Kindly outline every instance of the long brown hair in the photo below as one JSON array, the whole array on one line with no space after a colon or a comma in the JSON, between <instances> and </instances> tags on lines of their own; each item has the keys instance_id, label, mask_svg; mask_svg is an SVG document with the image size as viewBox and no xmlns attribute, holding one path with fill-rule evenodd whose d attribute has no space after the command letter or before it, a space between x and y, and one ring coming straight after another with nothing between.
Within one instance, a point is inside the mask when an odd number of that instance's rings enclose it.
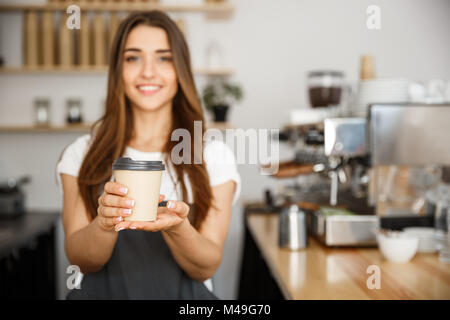
<instances>
[{"instance_id":1,"label":"long brown hair","mask_svg":"<svg viewBox=\"0 0 450 320\"><path fill-rule=\"evenodd\" d=\"M91 129L92 142L79 171L78 184L81 196L92 219L97 216L98 198L103 184L110 180L112 173L112 163L118 157L122 156L131 137L133 125L133 120L130 102L125 95L122 78L123 52L127 37L133 28L139 25L145 25L161 28L166 32L172 52L173 60L177 76L178 90L173 100L172 107L172 131L179 128L187 129L191 135L191 145L204 142L194 140L194 121L202 121L202 137L205 130L203 113L195 85L191 67L189 50L183 35L175 23L163 12L155 10L154 11L130 13L128 17L121 22L112 45L110 59L108 75L108 86L105 113L101 118L94 123ZM212 192L209 182L209 177L202 157L201 164L177 164L170 163L175 170L177 181L174 182L180 184L183 200L187 202L187 191L184 174L186 174L191 183L192 192L195 209L190 215L190 219L194 227L199 229L212 203ZM169 155L177 143L169 138L165 145L163 152ZM195 147L190 149L190 158L193 163ZM166 161L170 161L170 157L166 156Z\"/></svg>"}]
</instances>

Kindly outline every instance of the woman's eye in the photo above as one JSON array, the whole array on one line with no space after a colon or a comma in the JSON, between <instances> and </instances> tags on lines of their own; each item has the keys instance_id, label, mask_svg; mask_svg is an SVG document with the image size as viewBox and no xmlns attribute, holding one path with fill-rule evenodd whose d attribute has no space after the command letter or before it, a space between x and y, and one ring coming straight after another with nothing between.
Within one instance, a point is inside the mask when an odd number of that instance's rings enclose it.
<instances>
[{"instance_id":1,"label":"woman's eye","mask_svg":"<svg viewBox=\"0 0 450 320\"><path fill-rule=\"evenodd\" d=\"M172 57L160 57L159 60L162 61L172 61Z\"/></svg>"},{"instance_id":2,"label":"woman's eye","mask_svg":"<svg viewBox=\"0 0 450 320\"><path fill-rule=\"evenodd\" d=\"M132 62L138 60L138 57L134 56L128 56L130 57L126 57L125 60L128 62Z\"/></svg>"}]
</instances>

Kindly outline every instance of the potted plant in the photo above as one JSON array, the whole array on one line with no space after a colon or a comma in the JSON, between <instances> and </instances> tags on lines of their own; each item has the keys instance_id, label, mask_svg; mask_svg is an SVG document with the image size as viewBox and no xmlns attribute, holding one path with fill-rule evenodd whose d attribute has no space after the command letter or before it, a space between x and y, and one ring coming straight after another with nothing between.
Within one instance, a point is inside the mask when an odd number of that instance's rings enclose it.
<instances>
[{"instance_id":1,"label":"potted plant","mask_svg":"<svg viewBox=\"0 0 450 320\"><path fill-rule=\"evenodd\" d=\"M204 104L207 110L212 111L214 115L214 122L226 122L227 118L227 113L229 108L232 103L240 101L243 97L243 93L242 89L240 85L231 83L226 81L220 81L211 83L204 87L202 96Z\"/></svg>"}]
</instances>

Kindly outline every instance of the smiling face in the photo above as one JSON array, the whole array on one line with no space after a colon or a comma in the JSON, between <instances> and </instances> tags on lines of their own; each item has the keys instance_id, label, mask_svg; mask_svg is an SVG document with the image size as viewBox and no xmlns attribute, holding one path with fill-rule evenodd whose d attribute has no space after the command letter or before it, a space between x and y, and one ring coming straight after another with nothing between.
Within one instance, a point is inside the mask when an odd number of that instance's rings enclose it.
<instances>
[{"instance_id":1,"label":"smiling face","mask_svg":"<svg viewBox=\"0 0 450 320\"><path fill-rule=\"evenodd\" d=\"M173 99L178 89L177 77L172 55L166 32L161 28L144 25L139 25L130 32L127 38L124 49L123 58L123 71L122 75L123 79L125 93L131 102L133 108L137 108L147 111L153 111L167 107L171 107Z\"/></svg>"}]
</instances>

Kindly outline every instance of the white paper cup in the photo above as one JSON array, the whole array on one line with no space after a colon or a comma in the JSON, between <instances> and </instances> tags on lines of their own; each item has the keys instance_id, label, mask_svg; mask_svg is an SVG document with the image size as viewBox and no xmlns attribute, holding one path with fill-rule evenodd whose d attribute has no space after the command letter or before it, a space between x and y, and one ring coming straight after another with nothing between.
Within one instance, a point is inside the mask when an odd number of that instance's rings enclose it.
<instances>
[{"instance_id":1,"label":"white paper cup","mask_svg":"<svg viewBox=\"0 0 450 320\"><path fill-rule=\"evenodd\" d=\"M165 168L162 161L139 161L121 157L116 159L113 164L113 174L115 181L127 187L128 189L127 197L134 199L135 203L132 209L132 214L124 219L126 221L152 221L156 220L162 173Z\"/></svg>"}]
</instances>

